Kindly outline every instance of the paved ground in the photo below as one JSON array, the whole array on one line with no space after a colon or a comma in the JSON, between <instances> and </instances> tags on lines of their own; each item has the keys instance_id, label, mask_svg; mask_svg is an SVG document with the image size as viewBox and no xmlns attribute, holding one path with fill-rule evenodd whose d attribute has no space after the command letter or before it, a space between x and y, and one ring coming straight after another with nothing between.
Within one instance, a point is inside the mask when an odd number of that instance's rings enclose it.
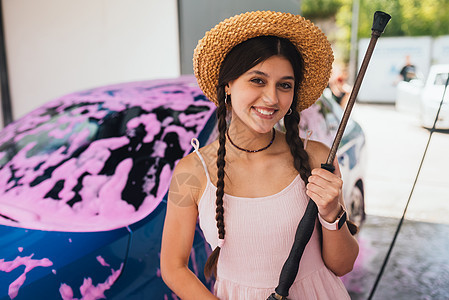
<instances>
[{"instance_id":1,"label":"paved ground","mask_svg":"<svg viewBox=\"0 0 449 300\"><path fill-rule=\"evenodd\" d=\"M368 214L396 217L401 217L403 210L411 191L429 136L429 131L420 127L418 118L414 115L397 112L392 105L370 105L357 103L353 110L353 116L361 125L365 132L367 141L367 153L368 157L366 179L366 210ZM435 132L433 136L414 192L407 213L407 218L411 220L441 223L449 224L449 177L447 173L449 166L449 132Z\"/></svg>"},{"instance_id":2,"label":"paved ground","mask_svg":"<svg viewBox=\"0 0 449 300\"><path fill-rule=\"evenodd\" d=\"M449 299L449 238L449 225L405 220L403 224L390 257L372 299L380 300L393 299L404 299L408 300L419 299ZM348 289L353 300L368 298L378 275L398 224L399 219L368 215L367 220L359 235L360 253L353 272L343 278L345 284Z\"/></svg>"},{"instance_id":3,"label":"paved ground","mask_svg":"<svg viewBox=\"0 0 449 300\"><path fill-rule=\"evenodd\" d=\"M365 190L367 219L359 235L361 252L353 272L343 279L353 299L367 299L377 277L409 197L429 135L429 131L420 127L418 117L396 111L393 105L374 105L357 103L354 107L353 118L360 123L366 133L368 158ZM449 166L449 132L438 132L433 134L430 146L408 208L404 222L382 277L372 299L449 299L449 177L447 173Z\"/></svg>"}]
</instances>

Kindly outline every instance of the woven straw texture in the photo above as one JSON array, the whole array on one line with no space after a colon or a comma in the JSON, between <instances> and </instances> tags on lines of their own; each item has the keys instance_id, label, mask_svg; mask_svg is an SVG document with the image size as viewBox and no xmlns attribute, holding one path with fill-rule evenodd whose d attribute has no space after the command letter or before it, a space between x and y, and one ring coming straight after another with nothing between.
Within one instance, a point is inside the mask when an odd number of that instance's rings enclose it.
<instances>
[{"instance_id":1,"label":"woven straw texture","mask_svg":"<svg viewBox=\"0 0 449 300\"><path fill-rule=\"evenodd\" d=\"M194 73L200 87L206 96L218 106L216 91L218 83L218 76L221 65L228 52L236 45L253 37L270 35L289 39L297 48L304 60L304 78L298 91L298 106L296 110L300 111L307 108L317 100L327 85L332 68L333 56L331 45L321 30L311 22L301 16L292 14L268 11L256 11L242 14L226 19L207 32L199 42L194 52L193 63Z\"/></svg>"}]
</instances>

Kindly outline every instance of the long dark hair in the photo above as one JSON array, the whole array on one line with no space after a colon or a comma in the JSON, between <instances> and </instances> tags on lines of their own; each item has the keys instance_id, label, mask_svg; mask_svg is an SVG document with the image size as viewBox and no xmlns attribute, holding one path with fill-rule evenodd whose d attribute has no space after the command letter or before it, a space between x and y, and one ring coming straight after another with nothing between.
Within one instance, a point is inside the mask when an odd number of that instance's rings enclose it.
<instances>
[{"instance_id":1,"label":"long dark hair","mask_svg":"<svg viewBox=\"0 0 449 300\"><path fill-rule=\"evenodd\" d=\"M218 136L219 146L217 152L217 170L216 217L219 239L224 239L225 233L223 201L224 189L224 174L226 149L225 148L227 124L226 126L227 105L225 101L226 94L225 89L226 85L231 81L236 79L253 67L271 57L276 55L284 57L291 63L294 73L295 80L294 89L294 98L291 106L292 114L284 116L284 122L286 130L286 140L294 159L294 167L299 173L304 182L307 183L311 172L308 155L304 148L303 143L299 136L299 126L300 116L296 108L298 103L297 94L298 89L303 77L303 60L300 54L294 45L286 39L272 36L261 36L246 41L234 47L227 55L222 65L219 75L217 90L218 107L217 112L219 138ZM207 278L213 274L216 275L216 267L221 247L217 246L209 257L205 265L204 272Z\"/></svg>"}]
</instances>

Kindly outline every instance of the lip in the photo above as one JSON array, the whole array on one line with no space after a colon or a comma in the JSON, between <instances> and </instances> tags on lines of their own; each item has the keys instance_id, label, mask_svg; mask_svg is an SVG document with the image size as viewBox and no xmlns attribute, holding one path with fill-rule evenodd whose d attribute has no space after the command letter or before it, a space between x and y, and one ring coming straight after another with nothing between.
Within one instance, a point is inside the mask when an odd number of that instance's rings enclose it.
<instances>
[{"instance_id":1,"label":"lip","mask_svg":"<svg viewBox=\"0 0 449 300\"><path fill-rule=\"evenodd\" d=\"M264 107L253 106L252 109L257 116L263 119L273 119L278 110L276 109ZM268 115L263 113L259 111L261 110L269 112L273 112L273 113Z\"/></svg>"}]
</instances>

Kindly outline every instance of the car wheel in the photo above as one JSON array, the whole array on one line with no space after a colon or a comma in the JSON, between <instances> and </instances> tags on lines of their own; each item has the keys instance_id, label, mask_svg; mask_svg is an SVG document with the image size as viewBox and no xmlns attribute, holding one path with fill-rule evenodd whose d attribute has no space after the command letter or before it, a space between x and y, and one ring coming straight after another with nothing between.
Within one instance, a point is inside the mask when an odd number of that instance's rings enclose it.
<instances>
[{"instance_id":1,"label":"car wheel","mask_svg":"<svg viewBox=\"0 0 449 300\"><path fill-rule=\"evenodd\" d=\"M349 207L347 207L347 208L349 215L350 220L354 222L357 226L361 226L365 218L364 198L363 187L361 182L359 181L354 187L352 191L350 196Z\"/></svg>"}]
</instances>

